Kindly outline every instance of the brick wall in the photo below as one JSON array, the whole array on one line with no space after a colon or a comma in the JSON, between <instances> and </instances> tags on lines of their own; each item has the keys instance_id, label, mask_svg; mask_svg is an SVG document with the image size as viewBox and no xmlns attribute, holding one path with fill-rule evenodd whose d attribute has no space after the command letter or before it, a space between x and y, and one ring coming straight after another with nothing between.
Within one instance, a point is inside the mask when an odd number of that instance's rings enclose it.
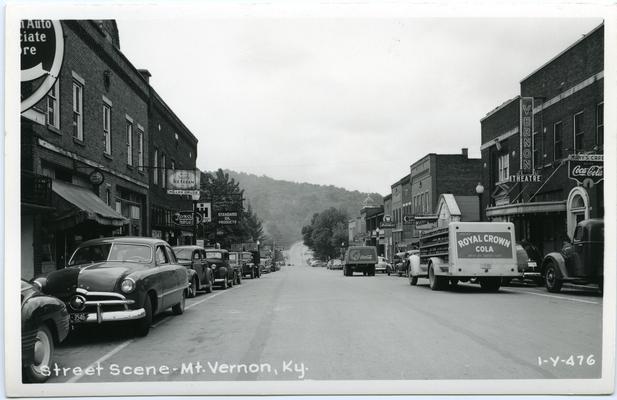
<instances>
[{"instance_id":1,"label":"brick wall","mask_svg":"<svg viewBox=\"0 0 617 400\"><path fill-rule=\"evenodd\" d=\"M482 178L482 161L479 159L470 159L463 155L436 155L436 185L437 195L444 193L450 193L456 195L476 195L475 188Z\"/></svg>"}]
</instances>

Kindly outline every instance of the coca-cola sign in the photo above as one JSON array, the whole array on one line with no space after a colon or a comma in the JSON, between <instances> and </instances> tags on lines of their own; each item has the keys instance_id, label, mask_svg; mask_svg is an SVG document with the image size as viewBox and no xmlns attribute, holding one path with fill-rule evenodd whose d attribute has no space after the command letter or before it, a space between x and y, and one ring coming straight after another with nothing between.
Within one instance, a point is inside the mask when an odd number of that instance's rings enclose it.
<instances>
[{"instance_id":1,"label":"coca-cola sign","mask_svg":"<svg viewBox=\"0 0 617 400\"><path fill-rule=\"evenodd\" d=\"M588 186L592 184L597 184L604 179L603 161L574 160L568 160L568 174L569 178L574 180L583 185Z\"/></svg>"}]
</instances>

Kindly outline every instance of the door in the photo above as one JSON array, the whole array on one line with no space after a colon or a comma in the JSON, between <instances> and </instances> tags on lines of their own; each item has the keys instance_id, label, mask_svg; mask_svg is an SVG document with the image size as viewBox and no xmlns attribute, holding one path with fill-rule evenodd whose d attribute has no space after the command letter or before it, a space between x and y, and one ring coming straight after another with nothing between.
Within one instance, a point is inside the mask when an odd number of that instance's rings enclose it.
<instances>
[{"instance_id":1,"label":"door","mask_svg":"<svg viewBox=\"0 0 617 400\"><path fill-rule=\"evenodd\" d=\"M170 295L173 295L173 291L178 285L177 280L173 272L174 267L170 263L169 255L166 250L164 245L161 244L156 246L155 253L156 263L158 270L158 280L160 281L161 293L158 293L160 306L159 311L165 310L174 304L170 299Z\"/></svg>"},{"instance_id":2,"label":"door","mask_svg":"<svg viewBox=\"0 0 617 400\"><path fill-rule=\"evenodd\" d=\"M192 265L195 270L201 286L206 283L205 268L205 261L203 258L200 249L193 250L192 259Z\"/></svg>"},{"instance_id":3,"label":"door","mask_svg":"<svg viewBox=\"0 0 617 400\"><path fill-rule=\"evenodd\" d=\"M585 258L586 240L586 233L587 231L580 226L577 226L575 229L573 238L572 243L572 256L570 260L566 260L566 266L568 270L568 275L576 277L582 277L586 275L584 262Z\"/></svg>"}]
</instances>

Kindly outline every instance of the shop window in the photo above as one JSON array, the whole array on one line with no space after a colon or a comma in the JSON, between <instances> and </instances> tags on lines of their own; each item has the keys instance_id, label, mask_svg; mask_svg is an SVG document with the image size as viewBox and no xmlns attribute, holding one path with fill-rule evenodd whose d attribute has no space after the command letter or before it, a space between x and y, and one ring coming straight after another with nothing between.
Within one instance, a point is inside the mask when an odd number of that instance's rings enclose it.
<instances>
[{"instance_id":1,"label":"shop window","mask_svg":"<svg viewBox=\"0 0 617 400\"><path fill-rule=\"evenodd\" d=\"M59 96L59 80L57 80L51 88L47 95L47 104L46 123L51 126L58 129L60 128L59 117L59 104L58 100Z\"/></svg>"},{"instance_id":2,"label":"shop window","mask_svg":"<svg viewBox=\"0 0 617 400\"><path fill-rule=\"evenodd\" d=\"M563 144L562 140L563 134L563 126L561 120L560 122L555 123L553 128L554 142L554 155L553 160L555 161L559 160L563 158Z\"/></svg>"},{"instance_id":3,"label":"shop window","mask_svg":"<svg viewBox=\"0 0 617 400\"><path fill-rule=\"evenodd\" d=\"M162 154L161 157L161 165L160 169L161 173L161 186L164 188L166 188L166 158L165 154Z\"/></svg>"},{"instance_id":4,"label":"shop window","mask_svg":"<svg viewBox=\"0 0 617 400\"><path fill-rule=\"evenodd\" d=\"M597 105L596 112L596 144L599 146L603 146L603 140L604 136L603 131L603 119L604 121L603 112L603 103L601 103Z\"/></svg>"},{"instance_id":5,"label":"shop window","mask_svg":"<svg viewBox=\"0 0 617 400\"><path fill-rule=\"evenodd\" d=\"M111 191L108 187L106 190L106 204L111 207Z\"/></svg>"},{"instance_id":6,"label":"shop window","mask_svg":"<svg viewBox=\"0 0 617 400\"><path fill-rule=\"evenodd\" d=\"M83 142L83 85L77 81L73 81L73 85L72 89L73 95L73 137Z\"/></svg>"},{"instance_id":7,"label":"shop window","mask_svg":"<svg viewBox=\"0 0 617 400\"><path fill-rule=\"evenodd\" d=\"M130 208L130 218L135 219L140 219L140 207L135 205L131 205Z\"/></svg>"},{"instance_id":8,"label":"shop window","mask_svg":"<svg viewBox=\"0 0 617 400\"><path fill-rule=\"evenodd\" d=\"M580 152L584 150L583 139L584 130L583 132L584 112L580 112L574 115L574 153Z\"/></svg>"},{"instance_id":9,"label":"shop window","mask_svg":"<svg viewBox=\"0 0 617 400\"><path fill-rule=\"evenodd\" d=\"M158 185L158 178L159 172L157 166L158 168L158 151L156 148L154 151L153 161L153 165L154 167L152 177L153 175L153 183L154 185Z\"/></svg>"},{"instance_id":10,"label":"shop window","mask_svg":"<svg viewBox=\"0 0 617 400\"><path fill-rule=\"evenodd\" d=\"M104 146L104 150L105 154L110 155L112 154L111 139L111 106L104 102L102 112L103 110L103 126Z\"/></svg>"}]
</instances>

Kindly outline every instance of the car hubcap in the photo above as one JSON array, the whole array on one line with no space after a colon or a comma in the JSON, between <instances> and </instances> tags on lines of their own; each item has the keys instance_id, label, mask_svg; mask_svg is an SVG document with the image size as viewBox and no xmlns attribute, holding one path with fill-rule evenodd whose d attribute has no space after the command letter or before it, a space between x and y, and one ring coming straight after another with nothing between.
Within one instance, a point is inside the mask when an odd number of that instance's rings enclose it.
<instances>
[{"instance_id":1,"label":"car hubcap","mask_svg":"<svg viewBox=\"0 0 617 400\"><path fill-rule=\"evenodd\" d=\"M51 341L47 334L41 330L37 332L35 347L34 348L34 368L38 371L41 366L45 366L50 363L51 353Z\"/></svg>"}]
</instances>

